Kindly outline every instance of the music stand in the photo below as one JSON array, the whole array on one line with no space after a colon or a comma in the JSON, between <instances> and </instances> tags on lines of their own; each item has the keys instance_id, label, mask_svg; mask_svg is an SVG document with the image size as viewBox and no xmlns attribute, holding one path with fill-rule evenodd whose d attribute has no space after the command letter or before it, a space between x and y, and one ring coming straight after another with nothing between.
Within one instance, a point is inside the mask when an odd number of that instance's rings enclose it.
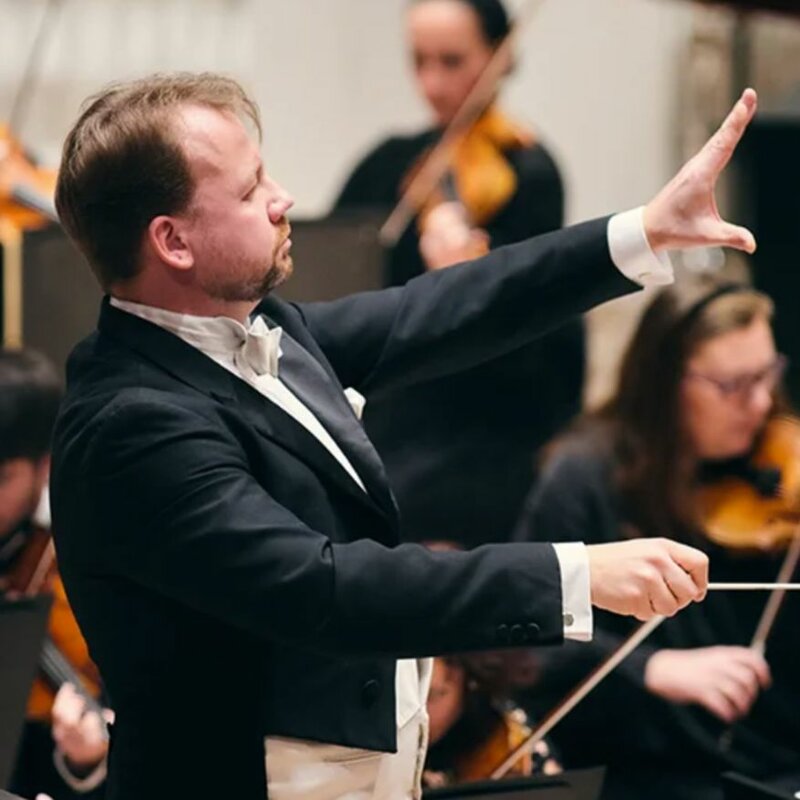
<instances>
[{"instance_id":1,"label":"music stand","mask_svg":"<svg viewBox=\"0 0 800 800\"><path fill-rule=\"evenodd\" d=\"M422 800L598 800L602 787L605 771L603 767L568 771L553 776L540 776L476 782L457 786L425 790Z\"/></svg>"},{"instance_id":2,"label":"music stand","mask_svg":"<svg viewBox=\"0 0 800 800\"><path fill-rule=\"evenodd\" d=\"M722 781L725 793L725 800L794 800L795 795L788 791L774 788L733 772L723 774Z\"/></svg>"},{"instance_id":3,"label":"music stand","mask_svg":"<svg viewBox=\"0 0 800 800\"><path fill-rule=\"evenodd\" d=\"M14 765L20 734L24 721L27 702L36 673L48 618L51 601L50 597L41 596L15 601L0 600L0 641L4 644L0 649L0 788L8 785Z\"/></svg>"}]
</instances>

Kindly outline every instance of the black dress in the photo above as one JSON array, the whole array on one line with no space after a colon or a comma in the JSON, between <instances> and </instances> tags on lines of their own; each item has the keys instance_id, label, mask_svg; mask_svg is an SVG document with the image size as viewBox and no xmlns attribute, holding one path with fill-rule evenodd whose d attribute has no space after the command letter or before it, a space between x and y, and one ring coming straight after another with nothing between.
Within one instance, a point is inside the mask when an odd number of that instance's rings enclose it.
<instances>
[{"instance_id":1,"label":"black dress","mask_svg":"<svg viewBox=\"0 0 800 800\"><path fill-rule=\"evenodd\" d=\"M448 539L469 547L488 542L508 540L525 495L534 477L535 451L579 411L584 374L585 341L583 320L576 318L535 343L481 367L380 398L369 398L364 417L366 429L381 455L399 503L404 537L408 540ZM545 147L538 145L509 151L506 155L517 176L517 192L486 227L494 248L559 228L563 222L563 189L559 171ZM388 212L396 203L406 174L422 153L435 142L439 131L431 130L415 136L390 138L375 149L355 168L336 203L336 209L383 208ZM395 248L387 254L386 285L401 285L426 271L419 252L416 225L413 221Z\"/></svg>"},{"instance_id":2,"label":"black dress","mask_svg":"<svg viewBox=\"0 0 800 800\"><path fill-rule=\"evenodd\" d=\"M774 686L762 692L747 718L734 726L731 749L719 748L727 726L699 707L670 704L649 693L643 684L647 659L660 648L695 648L719 645L748 646L767 597L765 593L710 592L703 603L691 606L666 621L561 723L551 734L568 768L599 763L610 765L603 800L646 797L678 800L722 798L718 776L729 769L769 781L785 779L795 792L800 785L800 750L800 651L796 645L800 598L789 592L768 642L766 656L772 671ZM607 429L599 424L569 437L544 469L537 487L530 494L514 538L522 540L613 542L624 538L631 515L614 487L615 461ZM595 610L595 631L592 643L567 642L563 647L542 650L542 678L525 703L538 714L546 713L640 624L634 620ZM775 581L782 557L737 557L709 542L699 544L709 554L711 581Z\"/></svg>"}]
</instances>

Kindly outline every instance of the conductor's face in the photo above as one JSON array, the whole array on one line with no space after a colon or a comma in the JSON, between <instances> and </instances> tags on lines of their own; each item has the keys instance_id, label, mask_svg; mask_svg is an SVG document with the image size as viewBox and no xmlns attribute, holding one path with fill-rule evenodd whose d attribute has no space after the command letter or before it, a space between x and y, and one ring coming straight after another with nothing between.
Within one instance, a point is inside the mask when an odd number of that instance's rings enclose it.
<instances>
[{"instance_id":1,"label":"conductor's face","mask_svg":"<svg viewBox=\"0 0 800 800\"><path fill-rule=\"evenodd\" d=\"M187 216L191 240L196 281L209 297L227 301L257 301L288 277L292 270L290 227L285 215L293 203L290 196L266 174L257 145L237 116L205 107L191 106L181 111L183 144L195 182L195 193Z\"/></svg>"}]
</instances>

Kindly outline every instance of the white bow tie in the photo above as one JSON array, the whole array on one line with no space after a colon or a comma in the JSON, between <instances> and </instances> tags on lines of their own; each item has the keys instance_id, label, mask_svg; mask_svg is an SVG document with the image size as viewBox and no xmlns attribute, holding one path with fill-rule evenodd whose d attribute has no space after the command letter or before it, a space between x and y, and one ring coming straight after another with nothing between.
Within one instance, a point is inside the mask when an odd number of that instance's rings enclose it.
<instances>
[{"instance_id":1,"label":"white bow tie","mask_svg":"<svg viewBox=\"0 0 800 800\"><path fill-rule=\"evenodd\" d=\"M244 363L258 375L270 374L273 378L278 376L278 366L281 353L280 348L280 341L283 330L279 327L269 329L261 316L258 316L248 329L244 340L235 354L234 359L241 370Z\"/></svg>"}]
</instances>

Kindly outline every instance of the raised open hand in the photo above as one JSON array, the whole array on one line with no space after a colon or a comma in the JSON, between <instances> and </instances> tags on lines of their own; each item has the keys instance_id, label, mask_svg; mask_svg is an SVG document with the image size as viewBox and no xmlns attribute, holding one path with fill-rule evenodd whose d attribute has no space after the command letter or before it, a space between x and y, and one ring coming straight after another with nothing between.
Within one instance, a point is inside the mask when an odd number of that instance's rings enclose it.
<instances>
[{"instance_id":1,"label":"raised open hand","mask_svg":"<svg viewBox=\"0 0 800 800\"><path fill-rule=\"evenodd\" d=\"M715 246L730 247L752 253L756 247L755 239L748 229L725 222L720 216L714 194L718 177L730 160L756 110L757 98L755 90L747 89L719 128L703 147L656 196L646 207L644 218L645 230L649 242L654 251L694 247Z\"/></svg>"}]
</instances>

